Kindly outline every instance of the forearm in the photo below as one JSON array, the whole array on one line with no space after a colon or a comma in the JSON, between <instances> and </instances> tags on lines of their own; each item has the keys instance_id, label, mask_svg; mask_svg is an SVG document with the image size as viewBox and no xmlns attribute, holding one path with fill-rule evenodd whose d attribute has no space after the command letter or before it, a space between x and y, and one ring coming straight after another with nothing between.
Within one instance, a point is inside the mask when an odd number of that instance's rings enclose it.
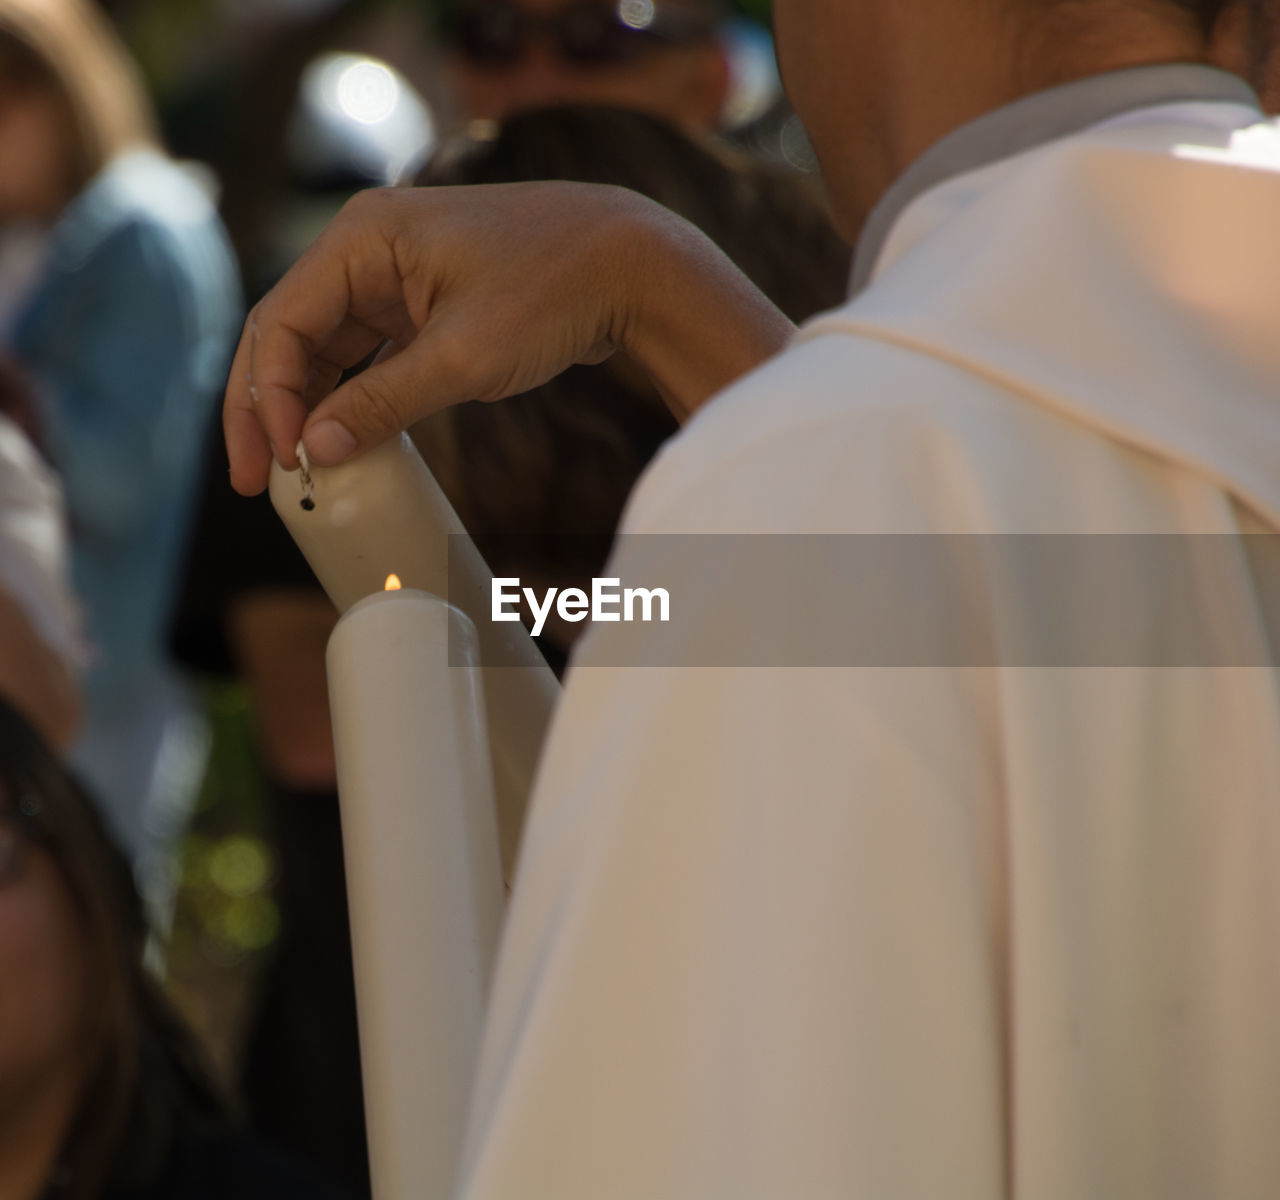
<instances>
[{"instance_id":1,"label":"forearm","mask_svg":"<svg viewBox=\"0 0 1280 1200\"><path fill-rule=\"evenodd\" d=\"M792 325L697 228L641 195L619 187L556 182L432 189L376 189L356 197L254 311L232 367L223 417L235 486L247 495L264 487L273 455L290 469L300 435L314 464L327 467L354 456L441 407L476 400L499 400L535 389L575 363L595 363L621 349L651 377L678 418L686 417L710 396L781 349L792 336ZM393 351L336 388L342 374L385 341Z\"/></svg>"},{"instance_id":2,"label":"forearm","mask_svg":"<svg viewBox=\"0 0 1280 1200\"><path fill-rule=\"evenodd\" d=\"M794 326L712 241L688 223L662 210L645 213L626 241L631 259L632 297L616 341L647 372L675 416L682 422L710 397L784 348L794 333Z\"/></svg>"}]
</instances>

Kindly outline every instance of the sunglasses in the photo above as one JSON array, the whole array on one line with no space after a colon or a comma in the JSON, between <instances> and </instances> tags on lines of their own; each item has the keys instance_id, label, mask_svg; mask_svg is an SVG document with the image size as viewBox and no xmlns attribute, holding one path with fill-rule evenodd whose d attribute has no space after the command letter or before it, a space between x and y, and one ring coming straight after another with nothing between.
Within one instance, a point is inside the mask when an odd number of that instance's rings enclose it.
<instances>
[{"instance_id":1,"label":"sunglasses","mask_svg":"<svg viewBox=\"0 0 1280 1200\"><path fill-rule=\"evenodd\" d=\"M714 26L708 18L674 6L659 7L653 0L620 0L615 4L585 0L550 16L535 16L504 0L487 0L462 6L444 35L460 55L475 65L493 67L509 66L519 61L534 38L542 39L565 65L584 67L603 66L624 62L658 45L688 43L708 37Z\"/></svg>"}]
</instances>

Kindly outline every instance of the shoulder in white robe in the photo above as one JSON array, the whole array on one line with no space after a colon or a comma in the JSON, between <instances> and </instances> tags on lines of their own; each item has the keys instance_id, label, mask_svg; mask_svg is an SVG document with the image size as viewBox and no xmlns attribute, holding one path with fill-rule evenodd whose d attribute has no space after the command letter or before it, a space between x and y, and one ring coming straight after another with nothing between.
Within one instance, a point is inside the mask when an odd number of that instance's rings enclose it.
<instances>
[{"instance_id":1,"label":"shoulder in white robe","mask_svg":"<svg viewBox=\"0 0 1280 1200\"><path fill-rule=\"evenodd\" d=\"M658 667L614 662L615 626L596 626L581 644L543 762L498 970L460 1192L468 1200L1105 1200L1229 1200L1280 1196L1280 691L1274 586L1268 595L1243 533L1280 532L1280 131L1244 106L1213 103L1146 110L943 182L915 200L893 225L870 288L802 329L793 347L713 400L669 446L636 490L626 534L1195 536L1242 548L1190 580L1203 603L1210 650L1189 664L1156 659L1072 665L1013 662L815 667L681 666L662 624L645 632ZM750 652L755 633L734 617L737 580L708 575L692 551L672 571L697 612L679 628ZM1170 599L1135 579L1154 621ZM624 538L610 574L627 575L632 549Z\"/></svg>"}]
</instances>

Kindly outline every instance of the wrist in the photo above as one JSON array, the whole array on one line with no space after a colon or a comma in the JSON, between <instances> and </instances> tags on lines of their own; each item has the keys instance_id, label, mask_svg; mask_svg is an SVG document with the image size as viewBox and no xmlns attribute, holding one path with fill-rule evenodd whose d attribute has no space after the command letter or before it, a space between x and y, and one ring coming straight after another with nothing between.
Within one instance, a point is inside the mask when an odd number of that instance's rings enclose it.
<instances>
[{"instance_id":1,"label":"wrist","mask_svg":"<svg viewBox=\"0 0 1280 1200\"><path fill-rule=\"evenodd\" d=\"M795 330L793 325L707 236L690 223L654 203L646 201L619 213L619 226L611 233L625 300L616 315L613 343L644 369L676 417L682 421L711 396L785 347Z\"/></svg>"}]
</instances>

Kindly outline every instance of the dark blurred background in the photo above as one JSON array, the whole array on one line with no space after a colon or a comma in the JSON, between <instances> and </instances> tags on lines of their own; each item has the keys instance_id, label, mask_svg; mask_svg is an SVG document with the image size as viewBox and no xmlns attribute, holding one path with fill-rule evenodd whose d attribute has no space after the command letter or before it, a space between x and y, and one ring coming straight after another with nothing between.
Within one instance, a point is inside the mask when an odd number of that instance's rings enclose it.
<instances>
[{"instance_id":1,"label":"dark blurred background","mask_svg":"<svg viewBox=\"0 0 1280 1200\"><path fill-rule=\"evenodd\" d=\"M354 999L322 650L337 617L264 499L239 499L229 488L216 410L233 343L245 314L357 189L416 182L423 186L560 178L621 184L648 194L702 227L795 321L840 302L850 253L827 226L813 151L781 94L764 0L25 0L0 0L0 409L24 428L64 493L70 571L45 561L46 585L84 613L51 630L47 607L27 614L81 693L78 722L64 740L66 759L86 781L131 863L155 930L148 959L204 1045L251 1128L357 1196L367 1192ZM571 586L601 567L629 489L676 425L637 370L612 360L500 405L468 405L427 421L413 436L495 569ZM548 634L541 646L557 671L565 669L573 629ZM0 546L0 596L23 591Z\"/></svg>"}]
</instances>

